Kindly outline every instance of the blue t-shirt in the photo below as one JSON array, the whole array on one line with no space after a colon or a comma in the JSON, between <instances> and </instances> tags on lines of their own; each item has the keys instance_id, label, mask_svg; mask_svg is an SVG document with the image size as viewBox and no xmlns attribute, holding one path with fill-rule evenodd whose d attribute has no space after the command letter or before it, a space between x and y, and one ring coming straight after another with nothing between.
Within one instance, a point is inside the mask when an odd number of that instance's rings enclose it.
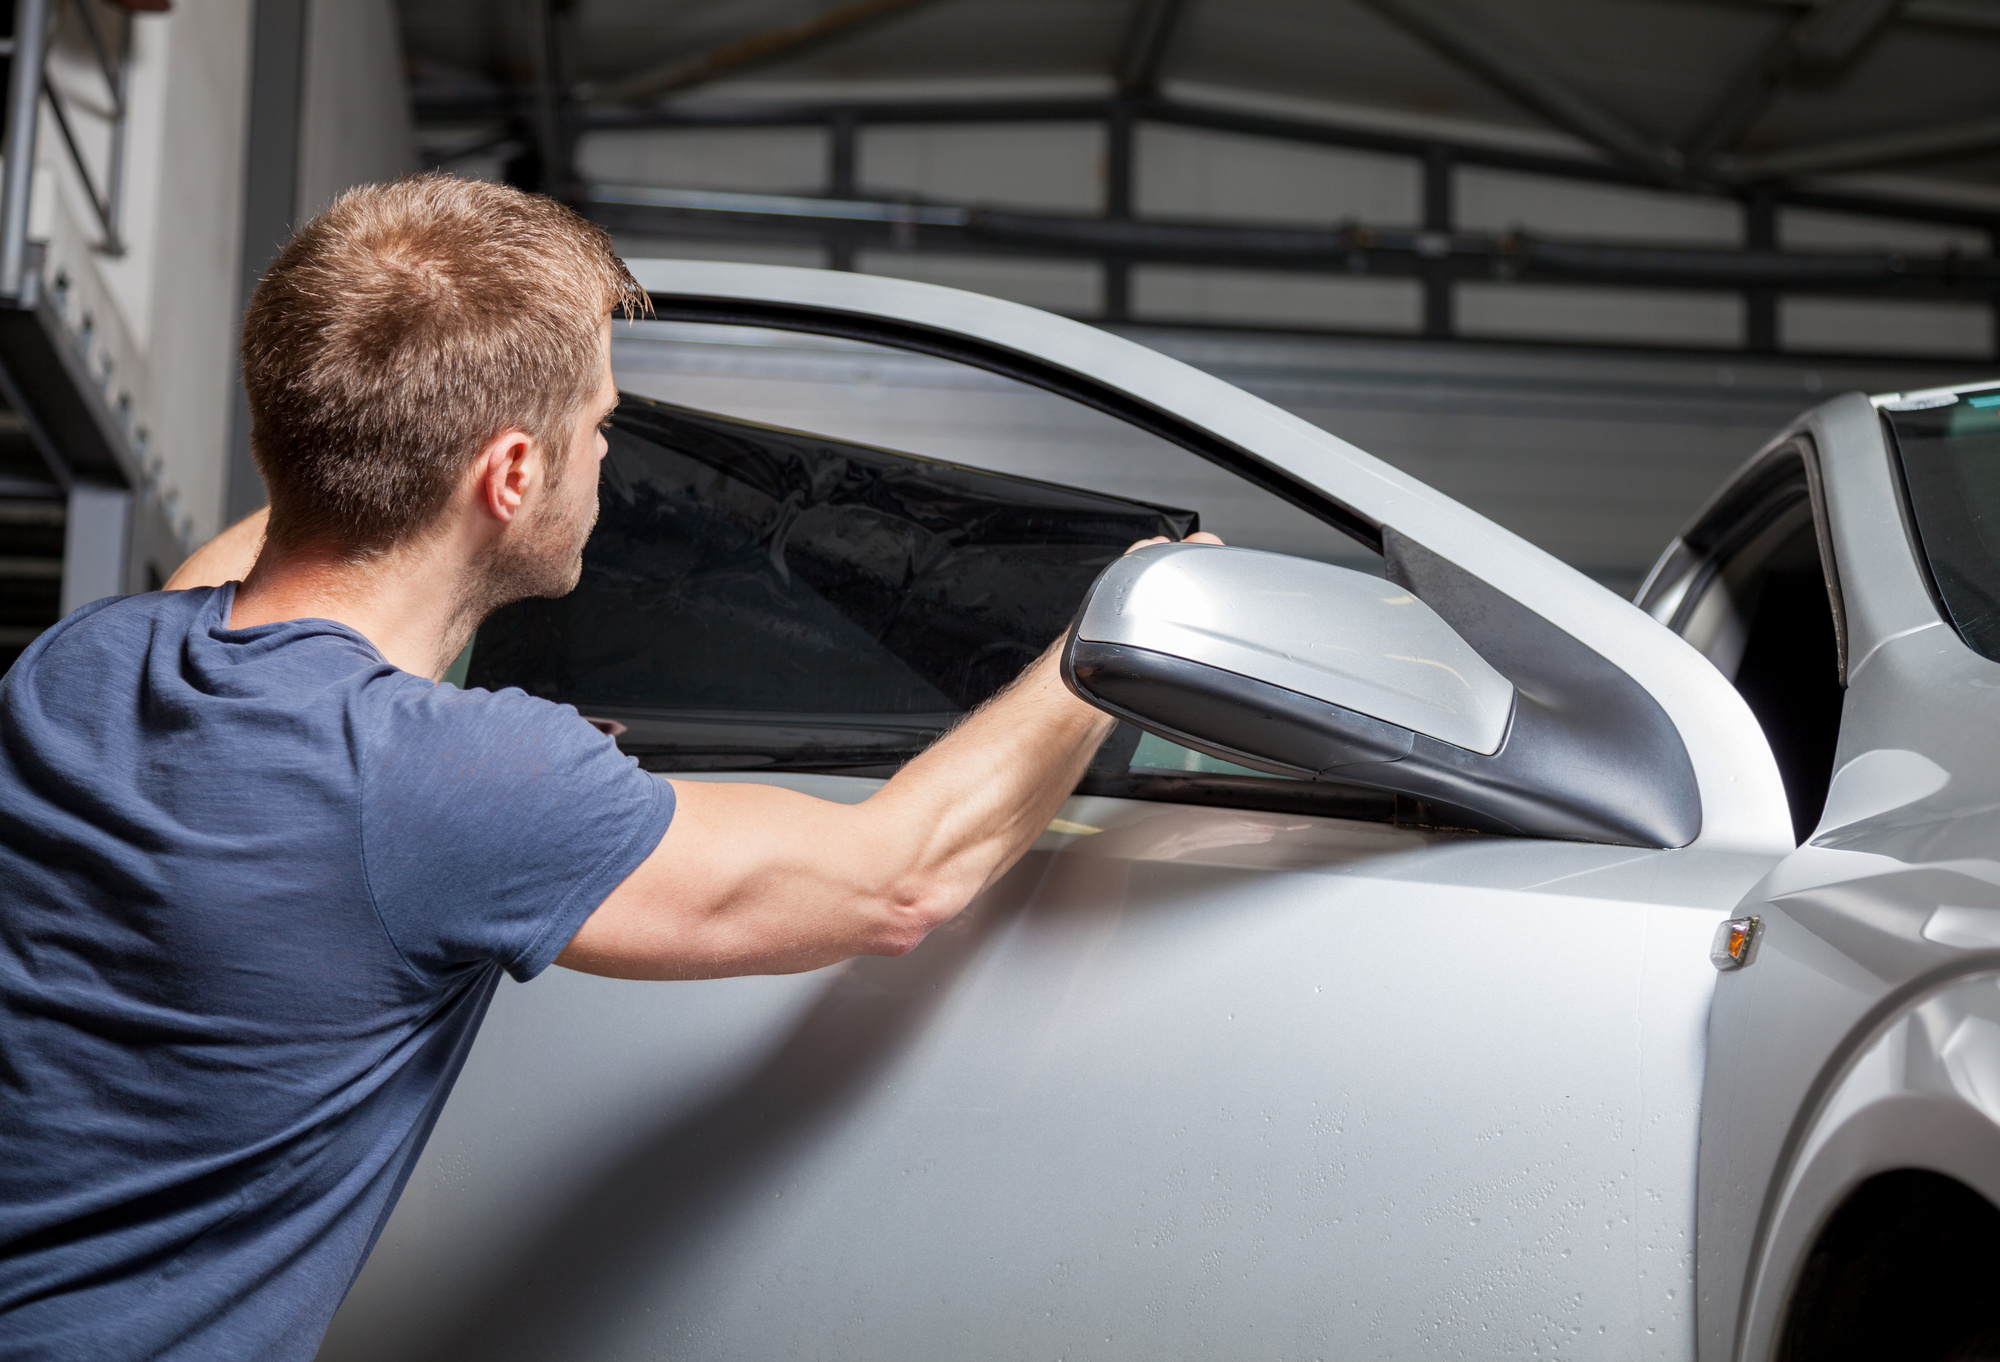
<instances>
[{"instance_id":1,"label":"blue t-shirt","mask_svg":"<svg viewBox=\"0 0 2000 1362\"><path fill-rule=\"evenodd\" d=\"M399 1194L464 1059L503 969L524 981L548 966L588 916L655 847L673 815L673 793L570 709L514 691L458 690L398 670L352 628L314 618L232 630L233 586L108 600L74 613L31 645L0 683L0 1359L309 1359Z\"/></svg>"}]
</instances>

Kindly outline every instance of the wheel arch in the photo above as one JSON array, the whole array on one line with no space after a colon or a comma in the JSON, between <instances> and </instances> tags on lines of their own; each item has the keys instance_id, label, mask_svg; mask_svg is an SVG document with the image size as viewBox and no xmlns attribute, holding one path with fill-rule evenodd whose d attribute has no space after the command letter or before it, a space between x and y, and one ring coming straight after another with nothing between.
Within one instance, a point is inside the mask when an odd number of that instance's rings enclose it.
<instances>
[{"instance_id":1,"label":"wheel arch","mask_svg":"<svg viewBox=\"0 0 2000 1362\"><path fill-rule=\"evenodd\" d=\"M1950 1182L1995 1211L1995 1251L2000 1254L2000 975L1989 958L1916 986L1840 1049L1808 1119L1802 1121L1774 1180L1775 1196L1752 1261L1735 1351L1737 1358L1805 1357L1782 1349L1801 1310L1814 1309L1829 1272L1866 1251L1866 1227L1887 1213L1869 1202L1880 1179L1908 1174ZM2000 1327L2000 1305L1991 1323Z\"/></svg>"}]
</instances>

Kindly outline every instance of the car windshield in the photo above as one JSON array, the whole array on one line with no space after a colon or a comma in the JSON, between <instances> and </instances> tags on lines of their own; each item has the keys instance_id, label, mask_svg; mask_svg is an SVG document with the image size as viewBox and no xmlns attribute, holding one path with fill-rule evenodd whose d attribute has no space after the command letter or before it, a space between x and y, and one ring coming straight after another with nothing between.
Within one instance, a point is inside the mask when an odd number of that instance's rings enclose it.
<instances>
[{"instance_id":1,"label":"car windshield","mask_svg":"<svg viewBox=\"0 0 2000 1362\"><path fill-rule=\"evenodd\" d=\"M1989 389L1885 404L1883 409L1900 459L1915 527L1939 600L1966 644L1990 659L2000 660L2000 385Z\"/></svg>"}]
</instances>

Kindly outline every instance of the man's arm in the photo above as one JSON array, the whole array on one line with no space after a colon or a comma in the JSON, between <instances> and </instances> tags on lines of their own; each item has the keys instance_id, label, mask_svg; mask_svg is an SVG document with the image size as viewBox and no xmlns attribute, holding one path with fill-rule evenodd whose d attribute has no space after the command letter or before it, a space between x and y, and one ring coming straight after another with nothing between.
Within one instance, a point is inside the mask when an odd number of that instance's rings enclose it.
<instances>
[{"instance_id":1,"label":"man's arm","mask_svg":"<svg viewBox=\"0 0 2000 1362\"><path fill-rule=\"evenodd\" d=\"M672 979L805 971L861 954L902 955L1001 876L1045 829L1111 727L1112 719L1071 695L1058 675L1058 646L859 805L841 805L768 785L675 781L676 814L657 848L588 919L556 963L589 973L629 978Z\"/></svg>"},{"instance_id":2,"label":"man's arm","mask_svg":"<svg viewBox=\"0 0 2000 1362\"><path fill-rule=\"evenodd\" d=\"M1051 649L1008 689L970 716L860 805L842 805L768 785L677 781L675 816L655 851L591 916L556 962L574 969L616 977L662 979L798 972L862 954L901 955L970 902L1033 842L1065 799L1113 722L1066 691Z\"/></svg>"},{"instance_id":3,"label":"man's arm","mask_svg":"<svg viewBox=\"0 0 2000 1362\"><path fill-rule=\"evenodd\" d=\"M268 515L267 507L257 511L224 530L200 548L180 565L164 585L164 590L178 590L207 586L218 586L230 581L241 581L247 576L262 547Z\"/></svg>"}]
</instances>

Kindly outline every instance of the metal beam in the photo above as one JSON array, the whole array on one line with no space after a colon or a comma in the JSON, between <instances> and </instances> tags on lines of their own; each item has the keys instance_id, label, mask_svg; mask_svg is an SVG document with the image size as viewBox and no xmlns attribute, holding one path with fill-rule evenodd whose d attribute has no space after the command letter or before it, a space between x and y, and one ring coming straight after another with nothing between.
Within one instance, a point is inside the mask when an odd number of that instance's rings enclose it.
<instances>
[{"instance_id":1,"label":"metal beam","mask_svg":"<svg viewBox=\"0 0 2000 1362\"><path fill-rule=\"evenodd\" d=\"M1022 213L956 205L600 185L589 186L584 205L593 216L664 235L703 225L734 235L748 228L811 234L839 233L851 240L972 251L1009 250L1073 258L1373 273L1422 278L1441 267L1460 279L1510 278L1671 288L1765 288L1810 291L1991 298L2000 287L2000 262L1989 258L1880 252L1801 252L1663 247L1553 239L1519 233L1439 232L1403 227L1284 228L1263 225Z\"/></svg>"},{"instance_id":2,"label":"metal beam","mask_svg":"<svg viewBox=\"0 0 2000 1362\"><path fill-rule=\"evenodd\" d=\"M1989 0L1906 0L1901 16L1905 22L1930 29L1980 34L2000 33L2000 8L1995 8ZM1820 0L1731 0L1739 7L1796 13L1814 9ZM1717 0L1676 0L1686 8L1713 8Z\"/></svg>"},{"instance_id":3,"label":"metal beam","mask_svg":"<svg viewBox=\"0 0 2000 1362\"><path fill-rule=\"evenodd\" d=\"M1849 66L1887 27L1907 0L1825 0L1796 18L1738 79L1710 111L1686 146L1689 161L1698 163L1734 146L1753 124L1782 86L1798 78L1828 78Z\"/></svg>"},{"instance_id":4,"label":"metal beam","mask_svg":"<svg viewBox=\"0 0 2000 1362\"><path fill-rule=\"evenodd\" d=\"M1824 0L1804 16L1788 31L1787 41L1794 54L1797 73L1816 77L1835 73L1859 57L1903 7L1906 0Z\"/></svg>"},{"instance_id":5,"label":"metal beam","mask_svg":"<svg viewBox=\"0 0 2000 1362\"><path fill-rule=\"evenodd\" d=\"M1456 164L1578 182L1624 185L1656 185L1655 176L1618 163L1525 150L1483 142L1388 132L1378 128L1270 115L1172 100L1008 99L971 102L796 102L749 105L670 105L647 109L596 109L577 112L579 128L829 127L836 119L851 119L860 126L930 124L973 125L988 123L1103 122L1116 102L1126 103L1134 119L1309 145L1338 147L1420 159L1442 147ZM1921 199L1785 183L1773 187L1781 203L1859 215L2000 231L2000 209L1973 203ZM517 104L428 105L418 110L420 121L465 122L519 115ZM1725 160L1717 169L1739 179L1754 179Z\"/></svg>"},{"instance_id":6,"label":"metal beam","mask_svg":"<svg viewBox=\"0 0 2000 1362\"><path fill-rule=\"evenodd\" d=\"M1162 66L1179 24L1189 8L1188 0L1137 0L1120 47L1116 76L1119 93L1129 96L1152 96L1158 93Z\"/></svg>"},{"instance_id":7,"label":"metal beam","mask_svg":"<svg viewBox=\"0 0 2000 1362\"><path fill-rule=\"evenodd\" d=\"M1131 102L1120 101L1112 105L1107 122L1106 189L1104 216L1109 219L1127 221L1134 217L1137 180L1136 131ZM1126 321L1130 315L1132 274L1130 260L1110 259L1102 264L1103 314L1111 321Z\"/></svg>"},{"instance_id":8,"label":"metal beam","mask_svg":"<svg viewBox=\"0 0 2000 1362\"><path fill-rule=\"evenodd\" d=\"M849 0L809 20L757 33L692 55L663 63L610 81L580 83L571 93L581 102L633 103L683 91L718 78L795 56L936 0Z\"/></svg>"},{"instance_id":9,"label":"metal beam","mask_svg":"<svg viewBox=\"0 0 2000 1362\"><path fill-rule=\"evenodd\" d=\"M247 115L247 148L244 161L243 231L236 315L240 318L265 271L292 233L297 208L304 59L307 36L307 0L254 0L251 39L251 65ZM265 504L264 487L250 454L248 399L232 366L234 397L224 517L230 523Z\"/></svg>"},{"instance_id":10,"label":"metal beam","mask_svg":"<svg viewBox=\"0 0 2000 1362\"><path fill-rule=\"evenodd\" d=\"M1125 101L1134 119L1311 145L1333 146L1422 159L1432 147L1444 147L1457 164L1591 183L1655 186L1657 177L1622 164L1523 150L1488 143L1430 137L1169 100ZM1104 121L1116 100L997 100L966 103L797 104L725 107L680 107L616 113L601 110L586 116L586 127L820 127L836 116L852 116L863 125L958 124ZM2000 211L1988 206L1784 185L1779 191L1783 202L1835 211L2000 230Z\"/></svg>"},{"instance_id":11,"label":"metal beam","mask_svg":"<svg viewBox=\"0 0 2000 1362\"><path fill-rule=\"evenodd\" d=\"M1778 180L1805 175L1832 173L1985 151L2000 147L2000 114L1968 120L1806 145L1759 155L1718 159L1717 169L1740 181Z\"/></svg>"},{"instance_id":12,"label":"metal beam","mask_svg":"<svg viewBox=\"0 0 2000 1362\"><path fill-rule=\"evenodd\" d=\"M2000 12L1984 0L1910 0L1906 14L1910 20L1934 27L1977 32L2000 32Z\"/></svg>"},{"instance_id":13,"label":"metal beam","mask_svg":"<svg viewBox=\"0 0 2000 1362\"><path fill-rule=\"evenodd\" d=\"M1681 152L1643 133L1539 66L1504 36L1484 29L1441 0L1360 0L1368 8L1553 123L1665 184L1682 184L1688 181Z\"/></svg>"},{"instance_id":14,"label":"metal beam","mask_svg":"<svg viewBox=\"0 0 2000 1362\"><path fill-rule=\"evenodd\" d=\"M123 38L115 58L88 3L81 3L73 10L93 52L109 98L111 126L102 188L69 123L66 95L44 70L43 89L49 107L83 189L105 236L98 249L108 256L119 257L126 251L120 232L120 212L123 190L124 152L129 120L128 95L132 39L130 14L123 18Z\"/></svg>"},{"instance_id":15,"label":"metal beam","mask_svg":"<svg viewBox=\"0 0 2000 1362\"><path fill-rule=\"evenodd\" d=\"M569 169L569 142L563 125L561 28L557 0L534 0L535 16L534 50L535 104L534 129L538 184L527 186L557 197L565 195L571 176Z\"/></svg>"},{"instance_id":16,"label":"metal beam","mask_svg":"<svg viewBox=\"0 0 2000 1362\"><path fill-rule=\"evenodd\" d=\"M1112 106L1107 123L1105 216L1115 218L1131 218L1135 211L1137 182L1136 122L1130 106L1119 104Z\"/></svg>"},{"instance_id":17,"label":"metal beam","mask_svg":"<svg viewBox=\"0 0 2000 1362\"><path fill-rule=\"evenodd\" d=\"M836 114L828 128L827 196L836 199L850 199L858 196L859 121L850 114ZM850 272L856 264L853 243L844 239L836 239L827 243L827 268Z\"/></svg>"},{"instance_id":18,"label":"metal beam","mask_svg":"<svg viewBox=\"0 0 2000 1362\"><path fill-rule=\"evenodd\" d=\"M1777 290L1769 287L1751 287L1745 291L1745 348L1756 353L1775 353L1779 348L1779 298ZM1749 251L1774 252L1779 248L1778 207L1775 193L1768 187L1761 187L1750 195L1744 207L1745 246Z\"/></svg>"},{"instance_id":19,"label":"metal beam","mask_svg":"<svg viewBox=\"0 0 2000 1362\"><path fill-rule=\"evenodd\" d=\"M1455 228L1454 197L1455 168L1449 149L1439 144L1428 149L1423 162L1423 228L1434 244L1449 240ZM1422 335L1434 339L1449 338L1455 331L1455 294L1449 269L1434 262L1423 276L1423 312Z\"/></svg>"},{"instance_id":20,"label":"metal beam","mask_svg":"<svg viewBox=\"0 0 2000 1362\"><path fill-rule=\"evenodd\" d=\"M581 126L589 128L796 127L823 125L836 115L849 114L868 126L1104 121L1115 103L1127 105L1135 119L1292 142L1421 157L1429 145L1448 145L1458 163L1605 183L1652 186L1659 177L1618 162L1526 150L1506 145L1386 131L1376 128L1288 117L1166 99L1005 99L985 101L807 102L760 105L665 105L647 108L594 108L580 112ZM504 117L509 106L488 101L427 104L417 110L419 122L463 123Z\"/></svg>"},{"instance_id":21,"label":"metal beam","mask_svg":"<svg viewBox=\"0 0 2000 1362\"><path fill-rule=\"evenodd\" d=\"M48 0L17 0L5 137L4 190L0 190L0 298L17 299L21 296L27 259L26 248L36 135L48 30Z\"/></svg>"}]
</instances>

